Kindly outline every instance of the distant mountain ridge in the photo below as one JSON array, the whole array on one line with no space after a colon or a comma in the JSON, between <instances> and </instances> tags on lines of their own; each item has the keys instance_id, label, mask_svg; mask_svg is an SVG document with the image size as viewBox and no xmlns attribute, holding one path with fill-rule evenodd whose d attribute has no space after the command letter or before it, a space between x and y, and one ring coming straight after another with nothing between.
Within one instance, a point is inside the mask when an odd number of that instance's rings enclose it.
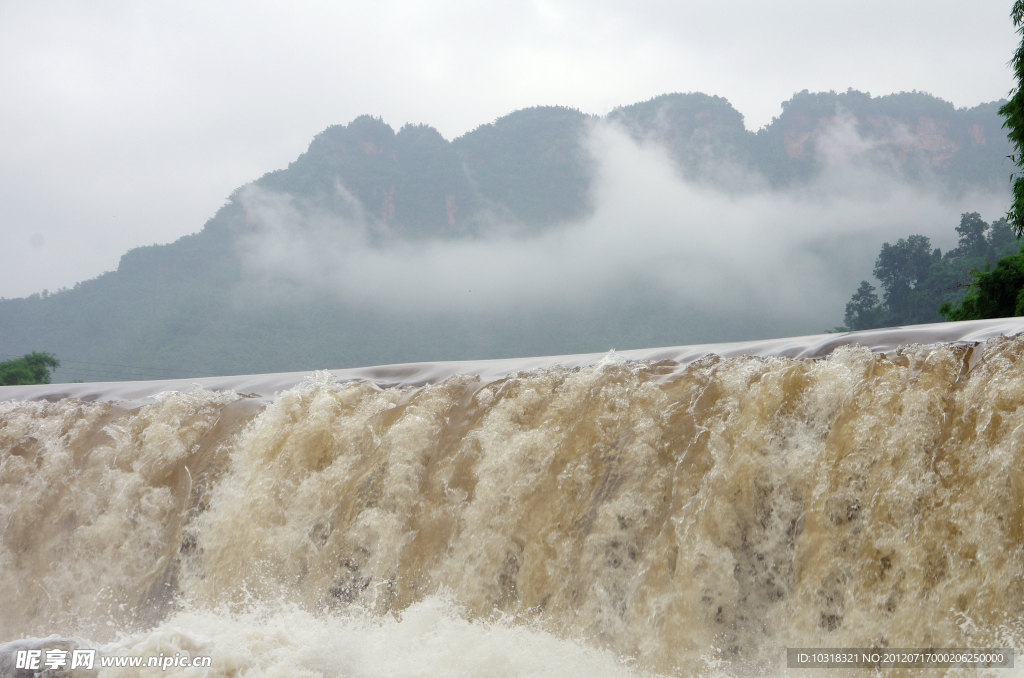
<instances>
[{"instance_id":1,"label":"distant mountain ridge","mask_svg":"<svg viewBox=\"0 0 1024 678\"><path fill-rule=\"evenodd\" d=\"M726 163L762 177L772 188L812 181L827 161L828 150L847 141L841 134L855 129L861 146L844 152L895 164L904 177L956 193L977 189L1009 193L1010 151L996 102L961 109L928 94L915 92L876 97L849 89L846 93L799 93L783 104L782 114L761 130L746 130L742 115L724 98L697 93L667 94L614 110L602 119L566 107L537 107L518 110L450 141L429 125L405 125L397 132L381 119L366 116L324 129L295 161L254 181L250 186L314 203L326 213L363 219L380 239L441 240L473 236L499 223L534 232L584 217L593 209L591 188L597 167L586 146L587 126L602 120L620 125L636 140L662 145L686 178L715 183L714 167ZM106 376L137 378L295 370L423 360L522 356L750 338L780 332L767 325L746 325L740 320L706 322L697 330L692 315L647 318L636 305L610 319L581 315L566 326L565 318L501 321L484 328L473 318L454 318L448 330L435 330L431 322L339 308L326 298L289 310L261 311L238 309L227 294L244 276L236 247L241 236L261 227L246 210L242 186L199 232L169 244L135 248L122 257L118 270L51 295L0 301L0 344L8 354L50 350L63 360L154 367L150 372L112 372Z\"/></svg>"},{"instance_id":2,"label":"distant mountain ridge","mask_svg":"<svg viewBox=\"0 0 1024 678\"><path fill-rule=\"evenodd\" d=\"M404 125L397 133L381 119L362 115L346 125L331 126L315 137L307 151L287 168L268 173L253 183L257 186L298 196L331 193L335 180L355 196L371 218L402 235L417 237L450 236L481 228L488 220L514 221L535 228L582 217L591 207L588 193L595 169L583 143L587 124L602 119L570 108L546 106L518 110L450 141L429 125ZM725 98L697 93L660 95L647 101L613 109L604 119L621 125L636 139L664 145L687 178L699 179L711 164L725 160L762 175L776 188L811 179L822 164L818 148L829 142L841 115L852 121L873 152L896 158L910 176L927 172L954 191L976 188L1008 190L1011 165L1005 158L1011 151L997 111L1001 101L960 109L931 95L915 92L876 97L853 90L843 93L799 93L783 104L783 113L760 131L746 130L742 116Z\"/></svg>"},{"instance_id":3,"label":"distant mountain ridge","mask_svg":"<svg viewBox=\"0 0 1024 678\"><path fill-rule=\"evenodd\" d=\"M268 173L254 184L298 196L329 189L335 179L352 192L373 217L407 235L442 235L462 233L487 211L492 218L511 219L534 227L577 218L589 211L588 192L594 169L583 143L587 123L601 119L565 107L537 107L518 110L448 142L428 125L405 125L397 133L381 119L363 115L346 125L333 125L315 137L308 150L286 169ZM997 111L1001 101L960 109L931 95L915 92L876 97L852 90L844 93L799 93L783 104L783 113L760 131L746 130L742 116L725 98L697 93L660 95L648 101L614 109L605 119L622 125L634 138L664 145L686 176L698 179L711 163L727 160L764 176L776 187L812 178L821 165L819 146L829 142L836 120L847 115L863 138L871 142L870 152L890 154L912 175L928 171L955 191L978 187L1006 191L1012 166L1004 160L1011 151Z\"/></svg>"}]
</instances>

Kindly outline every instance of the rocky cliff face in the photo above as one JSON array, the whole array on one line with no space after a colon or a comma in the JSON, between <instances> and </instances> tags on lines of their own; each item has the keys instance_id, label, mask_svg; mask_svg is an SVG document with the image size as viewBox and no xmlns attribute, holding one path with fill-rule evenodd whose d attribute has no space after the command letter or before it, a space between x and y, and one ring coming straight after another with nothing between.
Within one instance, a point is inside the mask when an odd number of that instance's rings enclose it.
<instances>
[{"instance_id":1,"label":"rocky cliff face","mask_svg":"<svg viewBox=\"0 0 1024 678\"><path fill-rule=\"evenodd\" d=\"M998 112L999 102L983 104L971 109L956 109L952 104L923 93L915 92L878 97L852 90L845 93L799 93L783 105L783 113L755 135L759 143L752 145L752 164L778 184L809 178L826 162L837 157L871 160L886 164L908 176L942 182L948 189L959 191L975 188L1007 191L1011 167L1006 158L1010 151Z\"/></svg>"},{"instance_id":2,"label":"rocky cliff face","mask_svg":"<svg viewBox=\"0 0 1024 678\"><path fill-rule=\"evenodd\" d=\"M259 187L318 202L321 207L344 216L356 216L352 210L360 212L359 216L376 222L384 232L409 237L429 237L451 231L459 226L459 214L472 211L477 194L464 170L462 161L453 148L434 128L424 125L406 125L397 133L379 118L361 116L347 125L332 126L317 136L310 145L309 149L286 169L267 174L255 183Z\"/></svg>"}]
</instances>

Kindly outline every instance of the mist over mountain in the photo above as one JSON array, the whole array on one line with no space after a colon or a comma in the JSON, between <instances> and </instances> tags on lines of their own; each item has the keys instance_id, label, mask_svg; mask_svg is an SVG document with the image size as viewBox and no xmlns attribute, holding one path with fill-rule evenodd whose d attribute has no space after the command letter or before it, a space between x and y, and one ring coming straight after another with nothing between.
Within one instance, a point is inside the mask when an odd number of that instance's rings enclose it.
<instances>
[{"instance_id":1,"label":"mist over mountain","mask_svg":"<svg viewBox=\"0 0 1024 678\"><path fill-rule=\"evenodd\" d=\"M0 344L6 354L48 350L66 362L55 378L95 380L280 371L416 361L573 353L811 333L839 323L848 293L865 276L880 242L921 232L944 246L961 212L980 212L991 220L1006 208L1011 165L997 101L965 110L918 91L875 98L852 90L845 93L798 93L771 124L756 132L745 129L742 115L723 98L696 93L670 94L614 110L602 118L559 106L519 110L450 141L428 125L407 125L398 130L368 115L322 131L296 161L237 190L201 231L170 244L138 248L123 255L118 270L55 293L0 301Z\"/></svg>"}]
</instances>

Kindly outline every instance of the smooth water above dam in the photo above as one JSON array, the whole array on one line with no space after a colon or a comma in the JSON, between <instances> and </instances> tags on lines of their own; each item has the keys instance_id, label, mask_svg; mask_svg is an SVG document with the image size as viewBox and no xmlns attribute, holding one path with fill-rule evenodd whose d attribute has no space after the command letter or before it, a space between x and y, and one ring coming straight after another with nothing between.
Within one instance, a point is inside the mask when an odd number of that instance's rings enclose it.
<instances>
[{"instance_id":1,"label":"smooth water above dam","mask_svg":"<svg viewBox=\"0 0 1024 678\"><path fill-rule=\"evenodd\" d=\"M0 652L59 643L115 655L203 655L213 659L209 669L103 668L99 675L322 676L540 676L785 674L786 647L1022 647L1024 623L1024 336L1024 318L733 345L519 361L401 366L301 376L227 377L218 382L57 385L0 389L0 641ZM0 656L0 675L20 675Z\"/></svg>"}]
</instances>

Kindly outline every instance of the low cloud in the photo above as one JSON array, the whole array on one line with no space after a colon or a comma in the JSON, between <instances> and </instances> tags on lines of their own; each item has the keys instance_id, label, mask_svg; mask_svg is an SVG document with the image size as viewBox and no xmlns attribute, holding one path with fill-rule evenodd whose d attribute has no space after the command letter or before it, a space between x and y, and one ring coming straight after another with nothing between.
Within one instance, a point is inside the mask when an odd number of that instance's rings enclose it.
<instances>
[{"instance_id":1,"label":"low cloud","mask_svg":"<svg viewBox=\"0 0 1024 678\"><path fill-rule=\"evenodd\" d=\"M823 170L814 181L784 190L771 190L763 178L735 166L720 164L713 168L714 184L684 180L666 150L655 143L637 142L618 126L598 122L591 127L585 144L598 168L593 188L594 212L585 219L526 236L512 225L492 229L486 235L458 240L410 241L390 238L339 183L335 189L347 208L343 216L316 203L250 186L240 196L255 231L241 242L241 255L249 277L247 297L283 302L301 295L333 294L347 304L408 313L479 313L511 307L544 311L608 304L641 290L676 306L729 314L750 314L778 318L801 331L840 323L845 304L861 279L868 278L880 245L919 232L944 249L956 244L954 228L962 211L977 211L990 221L1005 211L1007 197L983 193L951 198L919 181L902 178L897 160L884 148L859 135L852 120L839 116L817 146Z\"/></svg>"}]
</instances>

